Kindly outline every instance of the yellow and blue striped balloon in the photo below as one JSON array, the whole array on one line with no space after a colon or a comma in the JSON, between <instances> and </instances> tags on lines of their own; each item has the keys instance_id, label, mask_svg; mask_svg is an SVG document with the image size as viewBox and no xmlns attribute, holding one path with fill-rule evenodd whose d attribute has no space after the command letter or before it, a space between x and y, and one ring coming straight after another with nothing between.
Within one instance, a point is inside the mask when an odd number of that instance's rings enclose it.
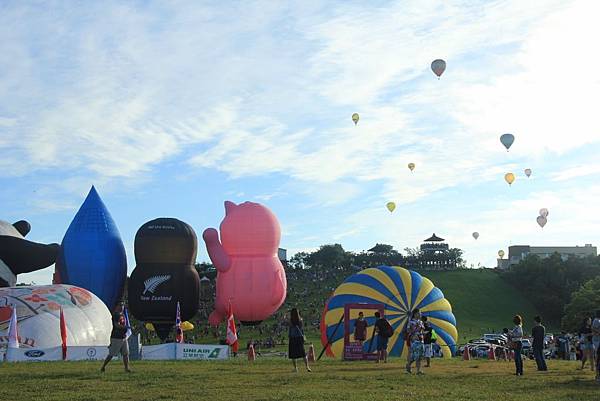
<instances>
[{"instance_id":1,"label":"yellow and blue striped balloon","mask_svg":"<svg viewBox=\"0 0 600 401\"><path fill-rule=\"evenodd\" d=\"M458 336L455 319L450 303L445 299L443 293L430 280L416 272L396 266L382 266L366 269L347 278L335 291L326 304L321 323L321 340L324 346L331 336L331 345L328 350L329 356L342 356L344 337L343 322L336 331L334 330L344 313L344 305L351 303L384 304L385 316L395 330L388 343L388 355L406 357L407 349L404 336L404 330L410 318L411 312L418 308L427 319L437 334L437 342L441 347L444 357L449 357L455 353ZM373 310L365 311L365 318L368 323L367 341L363 345L365 351L376 349L377 336L371 341L375 319ZM354 324L360 310L351 310L350 332L354 331Z\"/></svg>"}]
</instances>

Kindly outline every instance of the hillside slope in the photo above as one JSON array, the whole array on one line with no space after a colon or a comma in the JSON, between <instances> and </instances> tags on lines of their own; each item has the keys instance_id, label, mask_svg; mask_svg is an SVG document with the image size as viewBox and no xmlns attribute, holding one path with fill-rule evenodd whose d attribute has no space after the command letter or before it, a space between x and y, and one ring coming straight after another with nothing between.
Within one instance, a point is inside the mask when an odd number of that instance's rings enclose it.
<instances>
[{"instance_id":1,"label":"hillside slope","mask_svg":"<svg viewBox=\"0 0 600 401\"><path fill-rule=\"evenodd\" d=\"M533 318L537 313L535 308L526 297L500 277L498 273L488 270L479 269L477 270L469 270L438 272L434 271L419 271L422 275L430 279L441 290L452 305L453 312L457 320L460 342L477 337L484 333L501 331L503 327L512 327L512 317L516 314L520 314L524 320L524 333L529 333L531 329Z\"/></svg>"}]
</instances>

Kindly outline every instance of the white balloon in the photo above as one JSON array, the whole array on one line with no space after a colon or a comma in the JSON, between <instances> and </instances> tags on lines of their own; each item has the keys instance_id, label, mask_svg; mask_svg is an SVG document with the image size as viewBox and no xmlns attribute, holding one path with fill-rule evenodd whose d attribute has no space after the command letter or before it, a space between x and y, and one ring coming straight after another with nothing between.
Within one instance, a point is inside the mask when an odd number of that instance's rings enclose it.
<instances>
[{"instance_id":1,"label":"white balloon","mask_svg":"<svg viewBox=\"0 0 600 401\"><path fill-rule=\"evenodd\" d=\"M549 210L546 208L542 208L541 210L540 208L539 215L542 217L547 218L549 214Z\"/></svg>"},{"instance_id":2,"label":"white balloon","mask_svg":"<svg viewBox=\"0 0 600 401\"><path fill-rule=\"evenodd\" d=\"M477 240L479 237L479 233L477 232L473 232L472 236Z\"/></svg>"},{"instance_id":3,"label":"white balloon","mask_svg":"<svg viewBox=\"0 0 600 401\"><path fill-rule=\"evenodd\" d=\"M538 216L537 218L537 222L539 226L543 228L546 225L547 221L546 217L542 216Z\"/></svg>"},{"instance_id":4,"label":"white balloon","mask_svg":"<svg viewBox=\"0 0 600 401\"><path fill-rule=\"evenodd\" d=\"M18 330L20 341L20 347L29 348L50 348L62 345L60 330L60 306L63 310L67 331L67 345L76 346L104 346L109 344L112 327L111 313L105 305L96 295L85 289L69 285L47 285L43 286L29 286L0 288L0 332L7 329L11 306L17 305Z\"/></svg>"}]
</instances>

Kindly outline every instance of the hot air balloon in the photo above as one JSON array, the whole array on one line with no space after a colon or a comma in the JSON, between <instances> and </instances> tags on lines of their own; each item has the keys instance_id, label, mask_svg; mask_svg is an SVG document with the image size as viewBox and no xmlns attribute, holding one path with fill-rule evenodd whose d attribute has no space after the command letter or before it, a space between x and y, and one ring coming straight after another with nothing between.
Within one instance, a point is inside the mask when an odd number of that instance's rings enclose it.
<instances>
[{"instance_id":1,"label":"hot air balloon","mask_svg":"<svg viewBox=\"0 0 600 401\"><path fill-rule=\"evenodd\" d=\"M547 218L543 216L538 216L536 220L537 220L538 226L539 224L542 229L546 224L547 222Z\"/></svg>"},{"instance_id":2,"label":"hot air balloon","mask_svg":"<svg viewBox=\"0 0 600 401\"><path fill-rule=\"evenodd\" d=\"M189 331L194 329L194 325L190 322L189 321L185 321L181 323L181 327L182 331Z\"/></svg>"},{"instance_id":3,"label":"hot air balloon","mask_svg":"<svg viewBox=\"0 0 600 401\"><path fill-rule=\"evenodd\" d=\"M266 319L278 310L285 300L287 291L287 281L284 268L278 256L278 250L281 234L280 226L276 216L266 207L258 203L246 202L237 205L232 202L225 201L225 217L220 226L220 234L214 227L204 231L203 236L209 256L217 271L215 309L209 316L209 323L215 326L227 317L227 311L230 304L237 318L245 325L255 325Z\"/></svg>"},{"instance_id":4,"label":"hot air balloon","mask_svg":"<svg viewBox=\"0 0 600 401\"><path fill-rule=\"evenodd\" d=\"M69 285L46 285L42 286L25 286L0 288L0 333L7 329L13 305L17 307L19 346L23 348L50 348L60 346L62 342L59 326L60 318L60 309L63 309L68 334L67 345L72 346L103 346L108 345L112 328L111 315L106 305L95 295L86 289Z\"/></svg>"},{"instance_id":5,"label":"hot air balloon","mask_svg":"<svg viewBox=\"0 0 600 401\"><path fill-rule=\"evenodd\" d=\"M408 162L408 167L412 172L415 168L415 163L411 163L413 162L409 163Z\"/></svg>"},{"instance_id":6,"label":"hot air balloon","mask_svg":"<svg viewBox=\"0 0 600 401\"><path fill-rule=\"evenodd\" d=\"M133 316L142 321L152 323L159 337L164 341L171 332L175 323L177 302L180 303L181 320L187 320L193 317L198 310L199 302L199 276L194 267L197 253L197 237L191 226L184 222L174 218L158 218L143 224L136 233L134 246L136 265L129 280L128 293L130 310Z\"/></svg>"},{"instance_id":7,"label":"hot air balloon","mask_svg":"<svg viewBox=\"0 0 600 401\"><path fill-rule=\"evenodd\" d=\"M499 259L503 259L504 255L505 257L505 252L503 250L499 250L498 252L498 256L501 258Z\"/></svg>"},{"instance_id":8,"label":"hot air balloon","mask_svg":"<svg viewBox=\"0 0 600 401\"><path fill-rule=\"evenodd\" d=\"M62 242L61 249L57 259L54 283L69 284L85 288L91 291L104 301L109 310L113 310L122 295L127 272L127 261L124 246L117 227L109 212L97 193L93 185L85 200L69 226Z\"/></svg>"},{"instance_id":9,"label":"hot air balloon","mask_svg":"<svg viewBox=\"0 0 600 401\"><path fill-rule=\"evenodd\" d=\"M524 171L525 175L529 178L531 176L532 172L533 171L529 168L526 168Z\"/></svg>"},{"instance_id":10,"label":"hot air balloon","mask_svg":"<svg viewBox=\"0 0 600 401\"><path fill-rule=\"evenodd\" d=\"M514 135L510 134L511 133L507 133L502 135L501 134L500 140L507 150L507 152L515 140Z\"/></svg>"},{"instance_id":11,"label":"hot air balloon","mask_svg":"<svg viewBox=\"0 0 600 401\"><path fill-rule=\"evenodd\" d=\"M445 70L446 68L446 63L444 60L440 59L435 59L431 64L431 68L432 70L438 78L439 79Z\"/></svg>"},{"instance_id":12,"label":"hot air balloon","mask_svg":"<svg viewBox=\"0 0 600 401\"><path fill-rule=\"evenodd\" d=\"M394 211L396 207L396 204L393 202L388 202L386 205L386 206L390 213Z\"/></svg>"},{"instance_id":13,"label":"hot air balloon","mask_svg":"<svg viewBox=\"0 0 600 401\"><path fill-rule=\"evenodd\" d=\"M352 121L353 121L356 126L359 120L359 114L357 113L353 113L352 116Z\"/></svg>"},{"instance_id":14,"label":"hot air balloon","mask_svg":"<svg viewBox=\"0 0 600 401\"><path fill-rule=\"evenodd\" d=\"M506 182L510 185L515 181L515 175L512 173L506 173L504 177Z\"/></svg>"},{"instance_id":15,"label":"hot air balloon","mask_svg":"<svg viewBox=\"0 0 600 401\"><path fill-rule=\"evenodd\" d=\"M344 343L344 331L343 326L336 330L337 325L344 313L344 304L383 304L385 317L393 327L394 333L389 340L387 349L390 356L406 356L408 351L404 331L413 310L419 309L433 327L438 336L438 342L445 357L450 357L454 354L458 337L455 318L450 303L444 298L444 294L428 279L415 272L396 266L382 266L374 268L368 268L347 278L335 291L325 306L321 326L321 340L324 346L330 338L329 356L342 356ZM371 312L366 317L368 325L367 340L363 344L364 351L376 350L377 336L372 337L375 319ZM360 309L351 310L349 326L352 330Z\"/></svg>"},{"instance_id":16,"label":"hot air balloon","mask_svg":"<svg viewBox=\"0 0 600 401\"><path fill-rule=\"evenodd\" d=\"M540 208L539 215L545 218L547 218L549 214L549 210L546 208L542 208L541 210Z\"/></svg>"},{"instance_id":17,"label":"hot air balloon","mask_svg":"<svg viewBox=\"0 0 600 401\"><path fill-rule=\"evenodd\" d=\"M477 240L479 237L479 233L477 232L473 232L472 237L473 235L473 238Z\"/></svg>"}]
</instances>

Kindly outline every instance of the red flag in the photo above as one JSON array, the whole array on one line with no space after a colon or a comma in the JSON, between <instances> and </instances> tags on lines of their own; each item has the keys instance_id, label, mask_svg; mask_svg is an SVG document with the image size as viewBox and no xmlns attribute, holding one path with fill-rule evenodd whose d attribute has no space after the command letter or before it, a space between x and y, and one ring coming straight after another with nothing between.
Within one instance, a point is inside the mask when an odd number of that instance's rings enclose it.
<instances>
[{"instance_id":1,"label":"red flag","mask_svg":"<svg viewBox=\"0 0 600 401\"><path fill-rule=\"evenodd\" d=\"M227 329L226 340L228 345L232 346L232 351L237 354L238 348L238 340L236 328L232 308L231 302L229 302L228 308Z\"/></svg>"},{"instance_id":2,"label":"red flag","mask_svg":"<svg viewBox=\"0 0 600 401\"><path fill-rule=\"evenodd\" d=\"M66 324L63 311L63 309L61 306L60 311L60 329L62 344L62 356L63 360L66 360L67 354L67 333Z\"/></svg>"}]
</instances>

